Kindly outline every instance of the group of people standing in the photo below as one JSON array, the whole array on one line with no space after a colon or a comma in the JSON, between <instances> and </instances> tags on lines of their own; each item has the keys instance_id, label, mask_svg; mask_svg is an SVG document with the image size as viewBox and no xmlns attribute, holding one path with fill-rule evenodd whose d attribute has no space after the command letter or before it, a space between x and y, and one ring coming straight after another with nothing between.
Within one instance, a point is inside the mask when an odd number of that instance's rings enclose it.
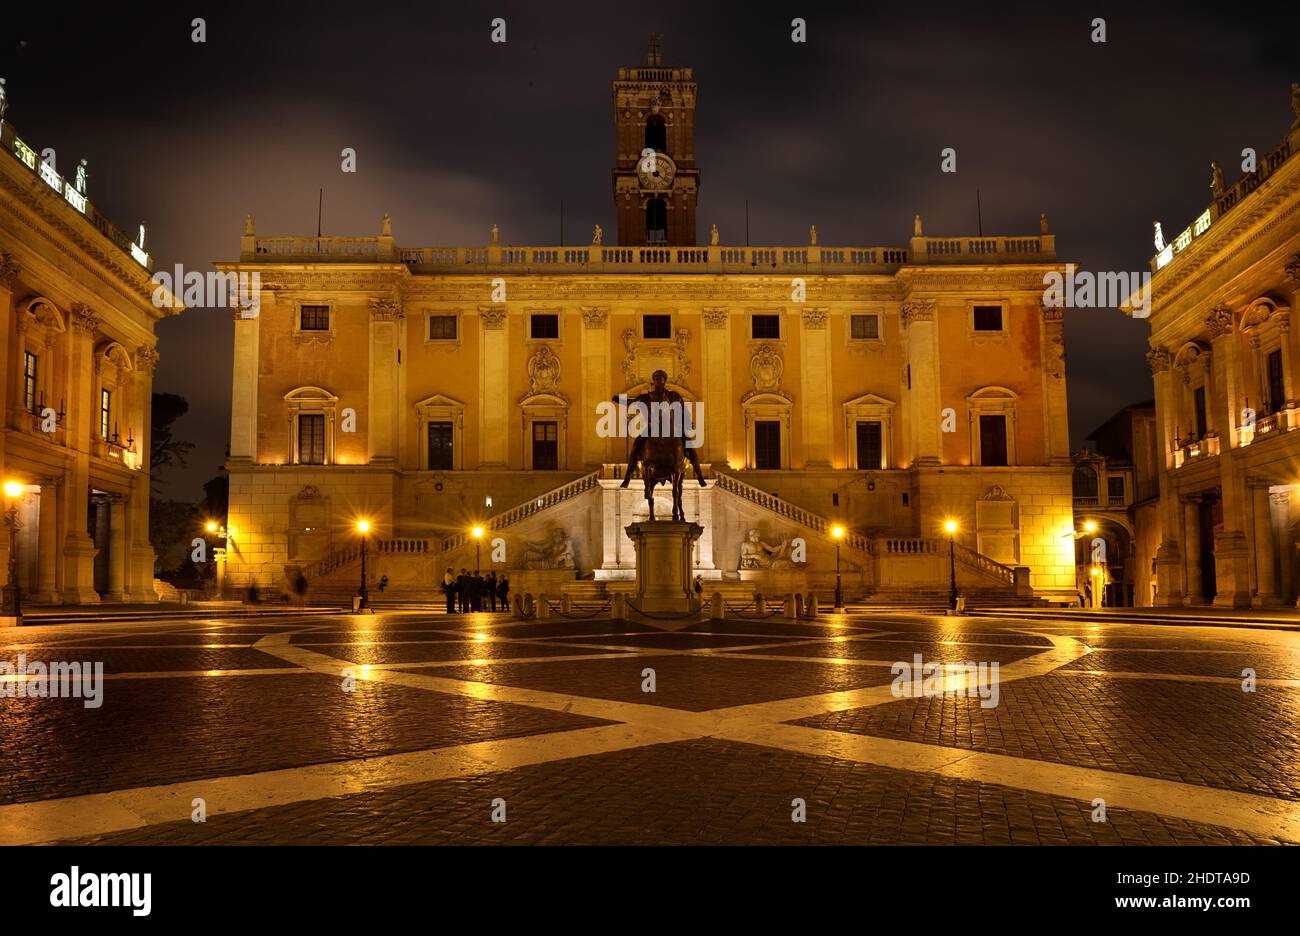
<instances>
[{"instance_id":1,"label":"group of people standing","mask_svg":"<svg viewBox=\"0 0 1300 936\"><path fill-rule=\"evenodd\" d=\"M442 586L445 596L447 613L469 613L487 611L496 612L499 604L503 611L509 611L509 580L503 572L499 577L494 570L485 575L476 571L472 572L462 568L458 576L449 567L445 572Z\"/></svg>"}]
</instances>

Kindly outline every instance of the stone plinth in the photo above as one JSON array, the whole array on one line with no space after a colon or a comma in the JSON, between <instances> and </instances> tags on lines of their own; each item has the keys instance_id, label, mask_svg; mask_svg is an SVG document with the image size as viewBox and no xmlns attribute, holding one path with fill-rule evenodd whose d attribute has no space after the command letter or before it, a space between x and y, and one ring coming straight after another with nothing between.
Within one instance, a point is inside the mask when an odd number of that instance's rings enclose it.
<instances>
[{"instance_id":1,"label":"stone plinth","mask_svg":"<svg viewBox=\"0 0 1300 936\"><path fill-rule=\"evenodd\" d=\"M642 611L688 613L700 607L694 596L692 578L693 564L692 559L694 543L705 532L701 525L688 522L650 521L630 524L625 530L633 543L636 554L636 606Z\"/></svg>"}]
</instances>

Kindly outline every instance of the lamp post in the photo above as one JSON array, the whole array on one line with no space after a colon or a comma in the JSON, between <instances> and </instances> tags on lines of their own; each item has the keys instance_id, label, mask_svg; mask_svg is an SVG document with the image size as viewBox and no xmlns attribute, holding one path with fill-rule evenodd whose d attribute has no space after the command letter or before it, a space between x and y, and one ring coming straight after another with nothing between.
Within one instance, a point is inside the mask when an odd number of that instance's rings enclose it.
<instances>
[{"instance_id":1,"label":"lamp post","mask_svg":"<svg viewBox=\"0 0 1300 936\"><path fill-rule=\"evenodd\" d=\"M361 552L359 600L358 610L368 610L368 599L366 563L367 534L370 528L370 521L362 519L357 522L356 527L361 536Z\"/></svg>"},{"instance_id":2,"label":"lamp post","mask_svg":"<svg viewBox=\"0 0 1300 936\"><path fill-rule=\"evenodd\" d=\"M956 612L958 605L958 593L955 574L955 533L958 527L957 521L949 519L944 522L944 528L949 537L950 552L950 581L949 608L950 612Z\"/></svg>"},{"instance_id":3,"label":"lamp post","mask_svg":"<svg viewBox=\"0 0 1300 936\"><path fill-rule=\"evenodd\" d=\"M843 611L843 600L840 558L840 543L845 533L844 527L840 525L834 525L831 532L835 543L836 565L836 581L834 603L834 610Z\"/></svg>"},{"instance_id":4,"label":"lamp post","mask_svg":"<svg viewBox=\"0 0 1300 936\"><path fill-rule=\"evenodd\" d=\"M17 533L21 526L18 516L16 500L23 492L23 486L17 481L8 481L3 485L6 502L6 509L3 521L8 528L9 548L7 583L3 587L2 609L0 616L15 618L15 623L21 624L22 613L21 602L21 591L18 578L17 543Z\"/></svg>"},{"instance_id":5,"label":"lamp post","mask_svg":"<svg viewBox=\"0 0 1300 936\"><path fill-rule=\"evenodd\" d=\"M476 575L481 572L480 558L481 550L481 541L485 531L482 526L477 525L472 528L471 533L475 541L476 551Z\"/></svg>"},{"instance_id":6,"label":"lamp post","mask_svg":"<svg viewBox=\"0 0 1300 936\"><path fill-rule=\"evenodd\" d=\"M216 593L219 597L225 594L225 568L227 556L227 547L213 545L213 558L215 565L215 585ZM213 519L205 521L204 529L206 534L218 541L227 541L227 532L225 525Z\"/></svg>"}]
</instances>

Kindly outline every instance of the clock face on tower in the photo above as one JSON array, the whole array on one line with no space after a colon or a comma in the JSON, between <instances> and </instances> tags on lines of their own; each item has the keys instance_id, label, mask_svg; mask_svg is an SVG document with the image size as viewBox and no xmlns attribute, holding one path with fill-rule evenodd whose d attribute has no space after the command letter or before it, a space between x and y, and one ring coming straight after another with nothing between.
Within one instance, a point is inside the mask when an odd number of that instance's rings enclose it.
<instances>
[{"instance_id":1,"label":"clock face on tower","mask_svg":"<svg viewBox=\"0 0 1300 936\"><path fill-rule=\"evenodd\" d=\"M676 171L675 165L671 158L664 153L657 152L645 155L638 161L637 168L638 178L643 188L661 190L670 188Z\"/></svg>"}]
</instances>

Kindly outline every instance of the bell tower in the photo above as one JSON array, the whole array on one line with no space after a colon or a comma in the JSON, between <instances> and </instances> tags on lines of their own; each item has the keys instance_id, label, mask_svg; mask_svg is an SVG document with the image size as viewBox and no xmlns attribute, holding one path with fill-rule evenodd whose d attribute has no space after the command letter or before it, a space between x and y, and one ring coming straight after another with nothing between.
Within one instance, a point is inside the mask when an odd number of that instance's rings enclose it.
<instances>
[{"instance_id":1,"label":"bell tower","mask_svg":"<svg viewBox=\"0 0 1300 936\"><path fill-rule=\"evenodd\" d=\"M663 245L690 246L696 245L696 216L699 175L694 154L694 122L696 91L692 68L664 67L657 34L651 34L645 66L620 68L612 87L617 140L616 165L612 171L619 246Z\"/></svg>"}]
</instances>

